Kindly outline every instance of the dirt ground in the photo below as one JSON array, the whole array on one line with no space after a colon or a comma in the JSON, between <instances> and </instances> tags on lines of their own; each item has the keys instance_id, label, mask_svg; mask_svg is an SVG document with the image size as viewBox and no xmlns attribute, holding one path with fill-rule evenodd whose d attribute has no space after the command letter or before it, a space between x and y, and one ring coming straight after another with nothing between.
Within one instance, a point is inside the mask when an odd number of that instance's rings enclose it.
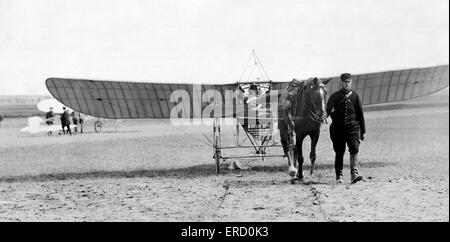
<instances>
[{"instance_id":1,"label":"dirt ground","mask_svg":"<svg viewBox=\"0 0 450 242\"><path fill-rule=\"evenodd\" d=\"M305 183L290 185L285 159L279 158L246 162L251 168L247 170L227 170L228 163L222 164L222 173L217 176L212 156L212 149L202 134L211 135L211 127L175 127L163 120L145 120L125 121L119 131L106 127L103 133L94 133L88 122L87 134L71 136L61 136L29 135L18 131L27 124L25 119L5 119L0 130L0 221L449 221L449 108L447 95L416 100L400 104L384 105L369 108L366 113L367 139L361 145L360 152L361 174L366 178L363 182L355 184L334 184L334 156L328 132L324 129L319 140L316 172L313 177L306 175ZM232 144L234 127L225 127L224 143ZM305 169L309 169L309 141L304 143ZM345 178L349 181L348 154L345 155Z\"/></svg>"}]
</instances>

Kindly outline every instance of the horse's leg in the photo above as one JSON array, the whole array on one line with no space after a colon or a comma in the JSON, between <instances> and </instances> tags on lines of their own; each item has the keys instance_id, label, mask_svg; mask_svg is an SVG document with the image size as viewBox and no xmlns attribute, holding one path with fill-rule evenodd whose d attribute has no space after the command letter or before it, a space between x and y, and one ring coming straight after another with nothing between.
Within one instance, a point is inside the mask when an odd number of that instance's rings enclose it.
<instances>
[{"instance_id":1,"label":"horse's leg","mask_svg":"<svg viewBox=\"0 0 450 242\"><path fill-rule=\"evenodd\" d=\"M296 167L296 161L295 157L297 152L295 147L294 146L294 141L295 135L293 131L290 131L288 134L288 145L287 149L288 149L287 155L288 159L288 163L289 167L288 172L292 179L296 178L297 176L298 170Z\"/></svg>"},{"instance_id":2,"label":"horse's leg","mask_svg":"<svg viewBox=\"0 0 450 242\"><path fill-rule=\"evenodd\" d=\"M304 160L303 154L302 151L302 146L305 135L301 134L303 135L298 135L296 141L296 148L298 165L298 169L297 178L300 180L304 179L303 178L303 171L302 167Z\"/></svg>"},{"instance_id":3,"label":"horse's leg","mask_svg":"<svg viewBox=\"0 0 450 242\"><path fill-rule=\"evenodd\" d=\"M285 125L283 120L281 120L278 124L280 139L285 157L289 156L288 155L289 147L289 140L288 129L287 125Z\"/></svg>"},{"instance_id":4,"label":"horse's leg","mask_svg":"<svg viewBox=\"0 0 450 242\"><path fill-rule=\"evenodd\" d=\"M287 125L284 121L280 121L278 124L280 136L280 139L285 157L287 157L288 161L288 173L291 177L295 177L297 173L297 170L295 166L295 160L293 159L295 152L292 148L293 138L292 139L293 133L289 129Z\"/></svg>"},{"instance_id":5,"label":"horse's leg","mask_svg":"<svg viewBox=\"0 0 450 242\"><path fill-rule=\"evenodd\" d=\"M320 129L319 129L311 134L310 135L311 141L311 145L310 158L311 162L310 175L313 175L315 167L316 155L316 146L318 142L320 134Z\"/></svg>"}]
</instances>

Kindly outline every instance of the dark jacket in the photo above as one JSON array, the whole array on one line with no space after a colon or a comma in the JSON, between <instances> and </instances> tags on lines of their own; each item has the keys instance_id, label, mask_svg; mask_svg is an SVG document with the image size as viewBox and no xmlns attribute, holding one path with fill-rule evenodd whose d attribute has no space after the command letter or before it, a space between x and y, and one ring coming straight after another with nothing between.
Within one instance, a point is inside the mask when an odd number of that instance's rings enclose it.
<instances>
[{"instance_id":1,"label":"dark jacket","mask_svg":"<svg viewBox=\"0 0 450 242\"><path fill-rule=\"evenodd\" d=\"M54 117L56 115L52 112L54 111L50 111L46 113L46 119L49 119Z\"/></svg>"},{"instance_id":2,"label":"dark jacket","mask_svg":"<svg viewBox=\"0 0 450 242\"><path fill-rule=\"evenodd\" d=\"M80 118L80 113L79 113L75 111L74 111L69 115L71 116L73 120L79 120Z\"/></svg>"},{"instance_id":3,"label":"dark jacket","mask_svg":"<svg viewBox=\"0 0 450 242\"><path fill-rule=\"evenodd\" d=\"M63 112L61 116L61 124L64 125L70 125L70 122L69 111L67 110Z\"/></svg>"},{"instance_id":4,"label":"dark jacket","mask_svg":"<svg viewBox=\"0 0 450 242\"><path fill-rule=\"evenodd\" d=\"M345 89L341 89L331 95L327 103L326 112L331 116L333 124L342 127L353 127L359 124L361 135L366 133L364 116L361 102L359 96L355 91L351 90L351 93Z\"/></svg>"}]
</instances>

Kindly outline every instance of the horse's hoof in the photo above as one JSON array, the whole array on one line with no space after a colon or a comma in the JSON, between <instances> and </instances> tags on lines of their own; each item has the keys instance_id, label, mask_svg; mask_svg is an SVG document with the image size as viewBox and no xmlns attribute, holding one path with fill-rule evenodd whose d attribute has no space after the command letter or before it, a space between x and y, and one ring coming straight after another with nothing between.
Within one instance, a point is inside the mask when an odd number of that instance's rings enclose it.
<instances>
[{"instance_id":1,"label":"horse's hoof","mask_svg":"<svg viewBox=\"0 0 450 242\"><path fill-rule=\"evenodd\" d=\"M296 171L289 171L289 176L294 177L296 177Z\"/></svg>"},{"instance_id":2,"label":"horse's hoof","mask_svg":"<svg viewBox=\"0 0 450 242\"><path fill-rule=\"evenodd\" d=\"M295 177L297 174L298 170L294 168L289 168L288 174L292 177Z\"/></svg>"},{"instance_id":3,"label":"horse's hoof","mask_svg":"<svg viewBox=\"0 0 450 242\"><path fill-rule=\"evenodd\" d=\"M291 178L290 182L293 186L296 182L297 180L297 178L293 178L295 177Z\"/></svg>"}]
</instances>

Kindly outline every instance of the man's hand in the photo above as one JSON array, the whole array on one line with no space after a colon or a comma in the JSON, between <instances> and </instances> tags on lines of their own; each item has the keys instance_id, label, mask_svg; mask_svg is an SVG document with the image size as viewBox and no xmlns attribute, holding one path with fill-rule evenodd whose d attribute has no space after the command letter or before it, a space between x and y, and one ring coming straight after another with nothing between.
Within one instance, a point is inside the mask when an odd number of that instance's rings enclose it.
<instances>
[{"instance_id":1,"label":"man's hand","mask_svg":"<svg viewBox=\"0 0 450 242\"><path fill-rule=\"evenodd\" d=\"M361 134L360 139L362 140L360 141L364 141L365 137L365 134Z\"/></svg>"}]
</instances>

